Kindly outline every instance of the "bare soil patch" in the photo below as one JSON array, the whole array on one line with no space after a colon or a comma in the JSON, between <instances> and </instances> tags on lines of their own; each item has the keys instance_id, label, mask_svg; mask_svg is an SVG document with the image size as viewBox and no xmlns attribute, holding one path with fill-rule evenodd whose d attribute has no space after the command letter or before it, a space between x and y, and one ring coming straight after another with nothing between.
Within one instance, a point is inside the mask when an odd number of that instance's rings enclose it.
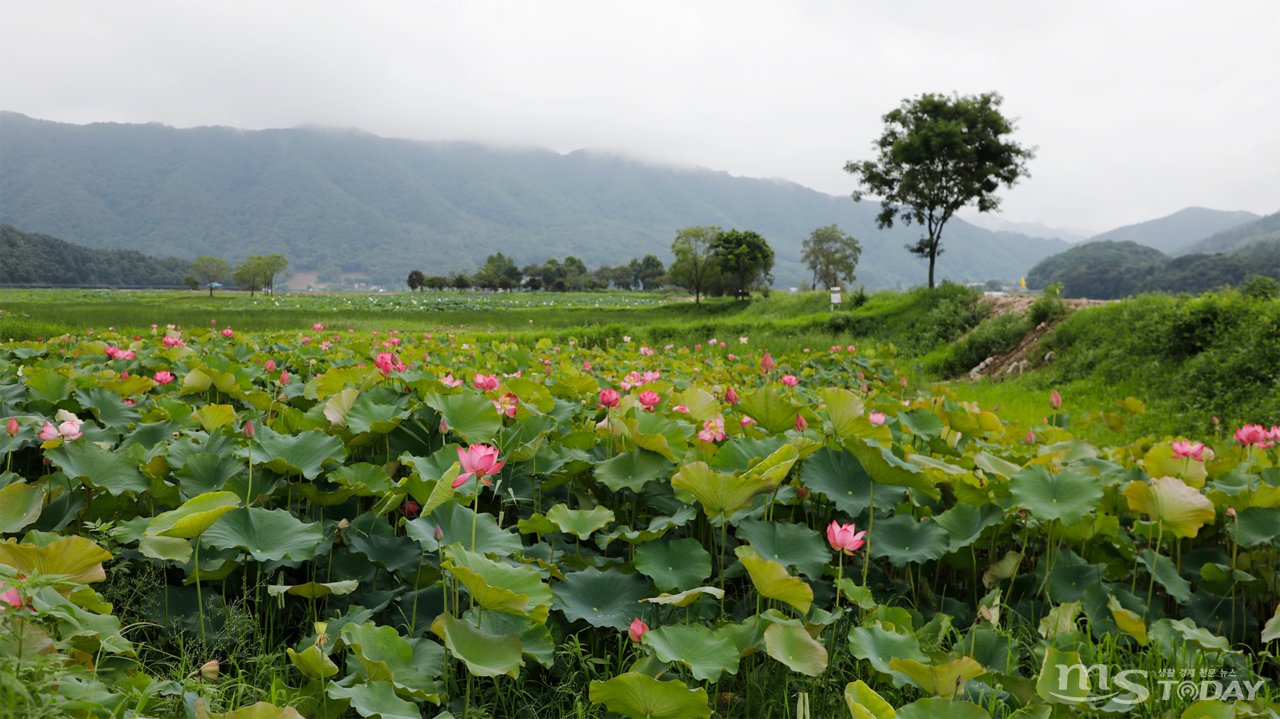
<instances>
[{"instance_id":1,"label":"bare soil patch","mask_svg":"<svg viewBox=\"0 0 1280 719\"><path fill-rule=\"evenodd\" d=\"M1017 347L1008 353L988 358L970 371L969 378L975 380L985 377L1000 377L1020 374L1052 361L1054 357L1053 352L1041 352L1041 341L1050 333L1057 322L1041 324L1025 335ZM1007 295L987 298L982 300L992 305L992 318L1011 313L1025 315L1037 298L1029 295ZM1072 310L1100 306L1115 300L1067 299L1063 302Z\"/></svg>"}]
</instances>

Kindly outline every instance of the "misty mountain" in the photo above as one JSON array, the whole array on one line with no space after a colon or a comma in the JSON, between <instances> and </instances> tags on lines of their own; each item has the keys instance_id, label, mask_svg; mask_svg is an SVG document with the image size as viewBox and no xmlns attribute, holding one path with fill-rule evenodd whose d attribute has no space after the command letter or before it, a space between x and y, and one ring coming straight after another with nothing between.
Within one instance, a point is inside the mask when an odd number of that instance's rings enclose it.
<instances>
[{"instance_id":1,"label":"misty mountain","mask_svg":"<svg viewBox=\"0 0 1280 719\"><path fill-rule=\"evenodd\" d=\"M1263 242L1280 240L1280 211L1260 218L1254 221L1242 224L1179 247L1171 254L1175 256L1194 253L1207 254L1230 252L1240 252Z\"/></svg>"},{"instance_id":2,"label":"misty mountain","mask_svg":"<svg viewBox=\"0 0 1280 719\"><path fill-rule=\"evenodd\" d=\"M722 172L664 167L596 152L496 149L464 142L425 142L384 138L358 131L310 127L252 132L223 127L178 129L158 124L62 124L0 111L0 222L96 248L128 248L159 256L219 255L232 262L249 254L285 253L293 271L365 272L381 283L400 283L412 268L433 276L476 269L490 253L503 252L521 264L574 254L593 267L654 253L668 262L676 230L695 224L754 230L766 237L776 251L776 286L795 286L809 275L800 261L801 242L813 229L834 223L859 240L864 248L857 279L871 288L917 285L925 281L928 266L902 249L922 234L916 226L878 230L874 223L879 204L824 194L787 181L734 177ZM944 235L938 276L959 281L1017 278L1038 261L1069 247L1064 242L989 231L952 219Z\"/></svg>"},{"instance_id":3,"label":"misty mountain","mask_svg":"<svg viewBox=\"0 0 1280 719\"><path fill-rule=\"evenodd\" d=\"M19 284L24 285L61 284L153 287L181 287L190 267L190 261L172 257L158 258L129 249L92 249L79 246L48 235L22 232L7 224L0 224L0 284Z\"/></svg>"},{"instance_id":4,"label":"misty mountain","mask_svg":"<svg viewBox=\"0 0 1280 719\"><path fill-rule=\"evenodd\" d=\"M966 218L967 222L976 226L996 232L1008 232L1021 234L1031 237L1050 239L1060 239L1070 243L1075 243L1084 241L1095 235L1094 231L1077 228L1057 228L1034 222L1014 222L1005 220L995 214L989 214Z\"/></svg>"},{"instance_id":5,"label":"misty mountain","mask_svg":"<svg viewBox=\"0 0 1280 719\"><path fill-rule=\"evenodd\" d=\"M1158 249L1165 253L1171 253L1182 246L1230 228L1257 220L1260 216L1246 211L1223 211L1192 207L1178 211L1168 216L1132 225L1125 226L1095 235L1089 242L1109 240L1117 242L1130 241Z\"/></svg>"}]
</instances>

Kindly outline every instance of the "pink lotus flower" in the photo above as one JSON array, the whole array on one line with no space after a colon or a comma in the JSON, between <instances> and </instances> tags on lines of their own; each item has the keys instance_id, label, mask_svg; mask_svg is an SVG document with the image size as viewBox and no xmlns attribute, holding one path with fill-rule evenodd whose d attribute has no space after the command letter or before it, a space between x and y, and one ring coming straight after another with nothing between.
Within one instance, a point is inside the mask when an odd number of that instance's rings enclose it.
<instances>
[{"instance_id":1,"label":"pink lotus flower","mask_svg":"<svg viewBox=\"0 0 1280 719\"><path fill-rule=\"evenodd\" d=\"M514 418L519 404L519 399L515 394L507 393L498 400L492 402L499 415L504 415L510 418Z\"/></svg>"},{"instance_id":2,"label":"pink lotus flower","mask_svg":"<svg viewBox=\"0 0 1280 719\"><path fill-rule=\"evenodd\" d=\"M1054 389L1051 393L1049 400L1051 408L1056 409L1061 408L1063 400L1058 390Z\"/></svg>"},{"instance_id":3,"label":"pink lotus flower","mask_svg":"<svg viewBox=\"0 0 1280 719\"><path fill-rule=\"evenodd\" d=\"M775 366L775 362L767 350L761 361L760 366L763 373L767 373L773 370Z\"/></svg>"},{"instance_id":4,"label":"pink lotus flower","mask_svg":"<svg viewBox=\"0 0 1280 719\"><path fill-rule=\"evenodd\" d=\"M789 386L794 386L798 385L798 378L793 375L784 375L781 379L782 384Z\"/></svg>"},{"instance_id":5,"label":"pink lotus flower","mask_svg":"<svg viewBox=\"0 0 1280 719\"><path fill-rule=\"evenodd\" d=\"M264 367L267 372L273 372L277 368L276 364L273 359L268 359Z\"/></svg>"},{"instance_id":6,"label":"pink lotus flower","mask_svg":"<svg viewBox=\"0 0 1280 719\"><path fill-rule=\"evenodd\" d=\"M375 365L385 378L389 375L391 371L405 371L407 368L397 355L390 353L379 353L375 361Z\"/></svg>"},{"instance_id":7,"label":"pink lotus flower","mask_svg":"<svg viewBox=\"0 0 1280 719\"><path fill-rule=\"evenodd\" d=\"M655 382L661 379L661 371L645 371L642 376L642 383L646 383Z\"/></svg>"},{"instance_id":8,"label":"pink lotus flower","mask_svg":"<svg viewBox=\"0 0 1280 719\"><path fill-rule=\"evenodd\" d=\"M699 439L705 442L723 441L727 438L724 429L724 419L721 415L705 422L704 421L703 430L699 431L697 435Z\"/></svg>"},{"instance_id":9,"label":"pink lotus flower","mask_svg":"<svg viewBox=\"0 0 1280 719\"><path fill-rule=\"evenodd\" d=\"M164 385L173 382L175 378L173 374L168 371L161 370L155 373L153 379L157 384Z\"/></svg>"},{"instance_id":10,"label":"pink lotus flower","mask_svg":"<svg viewBox=\"0 0 1280 719\"><path fill-rule=\"evenodd\" d=\"M313 326L313 331L314 331L318 332L323 330L325 326L321 323L314 323Z\"/></svg>"},{"instance_id":11,"label":"pink lotus flower","mask_svg":"<svg viewBox=\"0 0 1280 719\"><path fill-rule=\"evenodd\" d=\"M216 325L217 322L216 319L211 319L211 325Z\"/></svg>"},{"instance_id":12,"label":"pink lotus flower","mask_svg":"<svg viewBox=\"0 0 1280 719\"><path fill-rule=\"evenodd\" d=\"M185 347L185 343L183 339L179 337L174 337L166 336L162 341L165 347Z\"/></svg>"},{"instance_id":13,"label":"pink lotus flower","mask_svg":"<svg viewBox=\"0 0 1280 719\"><path fill-rule=\"evenodd\" d=\"M420 505L412 499L409 499L400 509L401 513L407 517L415 517L420 509Z\"/></svg>"},{"instance_id":14,"label":"pink lotus flower","mask_svg":"<svg viewBox=\"0 0 1280 719\"><path fill-rule=\"evenodd\" d=\"M38 436L43 441L50 441L61 438L56 427L50 423L45 423L42 428Z\"/></svg>"},{"instance_id":15,"label":"pink lotus flower","mask_svg":"<svg viewBox=\"0 0 1280 719\"><path fill-rule=\"evenodd\" d=\"M731 387L726 389L724 397L725 397L725 401L731 404L737 404L740 398L733 388Z\"/></svg>"},{"instance_id":16,"label":"pink lotus flower","mask_svg":"<svg viewBox=\"0 0 1280 719\"><path fill-rule=\"evenodd\" d=\"M748 416L744 416L740 421L740 426L744 427L748 427L755 424L756 422L754 419Z\"/></svg>"},{"instance_id":17,"label":"pink lotus flower","mask_svg":"<svg viewBox=\"0 0 1280 719\"><path fill-rule=\"evenodd\" d=\"M616 408L620 400L620 395L616 390L610 389L605 389L599 391L599 401L596 405L603 408Z\"/></svg>"},{"instance_id":18,"label":"pink lotus flower","mask_svg":"<svg viewBox=\"0 0 1280 719\"><path fill-rule=\"evenodd\" d=\"M690 411L688 407L684 405L677 405L672 408L672 411L679 413L688 414Z\"/></svg>"},{"instance_id":19,"label":"pink lotus flower","mask_svg":"<svg viewBox=\"0 0 1280 719\"><path fill-rule=\"evenodd\" d=\"M584 360L582 367L584 371L590 371L591 367L591 364L589 360ZM546 360L545 363L546 365L550 366L550 360Z\"/></svg>"},{"instance_id":20,"label":"pink lotus flower","mask_svg":"<svg viewBox=\"0 0 1280 719\"><path fill-rule=\"evenodd\" d=\"M485 375L481 373L477 373L473 378L473 385L479 389L486 391L496 390L499 385L496 375Z\"/></svg>"},{"instance_id":21,"label":"pink lotus flower","mask_svg":"<svg viewBox=\"0 0 1280 719\"><path fill-rule=\"evenodd\" d=\"M869 421L874 425L884 425L886 421L886 414L879 412L874 412L869 415Z\"/></svg>"},{"instance_id":22,"label":"pink lotus flower","mask_svg":"<svg viewBox=\"0 0 1280 719\"><path fill-rule=\"evenodd\" d=\"M655 407L661 402L661 398L656 392L650 391L646 391L639 394L638 398L639 402L643 405L646 411L653 412Z\"/></svg>"},{"instance_id":23,"label":"pink lotus flower","mask_svg":"<svg viewBox=\"0 0 1280 719\"><path fill-rule=\"evenodd\" d=\"M465 383L460 379L455 379L451 373L450 373L440 379L441 383L448 387L457 387Z\"/></svg>"},{"instance_id":24,"label":"pink lotus flower","mask_svg":"<svg viewBox=\"0 0 1280 719\"><path fill-rule=\"evenodd\" d=\"M498 461L498 448L488 445L472 444L465 451L462 447L457 448L460 463L464 471L452 484L455 489L463 484L474 475L481 482L486 485L493 485L486 478L497 473L503 467L504 462Z\"/></svg>"},{"instance_id":25,"label":"pink lotus flower","mask_svg":"<svg viewBox=\"0 0 1280 719\"><path fill-rule=\"evenodd\" d=\"M641 642L642 637L649 629L648 625L636 617L628 628L628 636L630 640L637 643Z\"/></svg>"},{"instance_id":26,"label":"pink lotus flower","mask_svg":"<svg viewBox=\"0 0 1280 719\"><path fill-rule=\"evenodd\" d=\"M842 525L834 521L827 528L827 538L833 550L842 551L847 555L851 555L864 544L865 531L854 533L855 525L851 523L847 525Z\"/></svg>"},{"instance_id":27,"label":"pink lotus flower","mask_svg":"<svg viewBox=\"0 0 1280 719\"><path fill-rule=\"evenodd\" d=\"M650 348L646 347L640 347L640 353L645 356L650 356L654 354L654 350Z\"/></svg>"},{"instance_id":28,"label":"pink lotus flower","mask_svg":"<svg viewBox=\"0 0 1280 719\"><path fill-rule=\"evenodd\" d=\"M7 609L11 608L20 609L24 608L24 603L16 588L11 588L6 591L0 592L0 609ZM3 589L8 585L0 584L0 589Z\"/></svg>"},{"instance_id":29,"label":"pink lotus flower","mask_svg":"<svg viewBox=\"0 0 1280 719\"><path fill-rule=\"evenodd\" d=\"M796 419L794 425L794 429L798 432L802 432L807 429L809 425L805 419L801 414L797 414Z\"/></svg>"},{"instance_id":30,"label":"pink lotus flower","mask_svg":"<svg viewBox=\"0 0 1280 719\"><path fill-rule=\"evenodd\" d=\"M225 337L229 338L233 337L234 333L232 329L229 328L222 330L221 334Z\"/></svg>"},{"instance_id":31,"label":"pink lotus flower","mask_svg":"<svg viewBox=\"0 0 1280 719\"><path fill-rule=\"evenodd\" d=\"M1182 441L1174 441L1172 444L1172 450L1176 456L1184 458L1190 458L1198 462L1203 462L1205 447L1202 443L1197 443L1193 444L1189 441L1184 440Z\"/></svg>"},{"instance_id":32,"label":"pink lotus flower","mask_svg":"<svg viewBox=\"0 0 1280 719\"><path fill-rule=\"evenodd\" d=\"M852 344L847 346L846 351L851 353L856 351L856 345Z\"/></svg>"},{"instance_id":33,"label":"pink lotus flower","mask_svg":"<svg viewBox=\"0 0 1280 719\"><path fill-rule=\"evenodd\" d=\"M1260 425L1244 425L1234 433L1236 440L1246 447L1252 445L1261 448L1271 447L1275 443L1267 441L1272 438L1272 433Z\"/></svg>"},{"instance_id":34,"label":"pink lotus flower","mask_svg":"<svg viewBox=\"0 0 1280 719\"><path fill-rule=\"evenodd\" d=\"M69 420L63 422L55 428L51 423L47 423L43 426L39 436L41 440L48 441L56 439L61 439L68 442L79 438L83 435L81 428L83 422L77 419Z\"/></svg>"}]
</instances>

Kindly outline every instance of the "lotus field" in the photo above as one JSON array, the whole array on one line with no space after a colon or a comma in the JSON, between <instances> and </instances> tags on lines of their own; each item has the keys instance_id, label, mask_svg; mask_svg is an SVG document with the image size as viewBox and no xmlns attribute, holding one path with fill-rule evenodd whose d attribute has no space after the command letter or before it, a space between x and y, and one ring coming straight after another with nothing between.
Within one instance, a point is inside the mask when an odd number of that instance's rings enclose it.
<instances>
[{"instance_id":1,"label":"lotus field","mask_svg":"<svg viewBox=\"0 0 1280 719\"><path fill-rule=\"evenodd\" d=\"M6 452L0 484L0 711L2 716L377 717L851 717L855 719L1086 716L1198 717L1276 716L1277 538L1280 533L1280 430L1246 425L1202 444L1203 438L1146 438L1124 446L1096 447L1073 438L1070 398L1046 397L1042 424L1005 423L994 410L956 401L945 387L913 388L888 350L846 346L770 357L739 336L687 347L467 335L341 332L246 334L212 324L206 329L154 328L149 335L98 334L0 345L0 420ZM1145 407L1128 397L1102 419L1118 425Z\"/></svg>"}]
</instances>

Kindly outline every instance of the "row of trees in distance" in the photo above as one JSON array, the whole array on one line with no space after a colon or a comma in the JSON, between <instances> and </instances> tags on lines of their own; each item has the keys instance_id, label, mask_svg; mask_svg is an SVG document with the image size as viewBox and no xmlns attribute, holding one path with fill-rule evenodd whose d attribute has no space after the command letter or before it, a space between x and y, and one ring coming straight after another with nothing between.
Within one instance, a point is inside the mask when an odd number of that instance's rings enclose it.
<instances>
[{"instance_id":1,"label":"row of trees in distance","mask_svg":"<svg viewBox=\"0 0 1280 719\"><path fill-rule=\"evenodd\" d=\"M258 291L274 292L274 279L284 272L288 265L288 259L283 254L272 254L267 256L250 255L236 263L234 269L222 258L203 255L199 256L191 263L190 272L184 279L186 286L191 289L207 287L212 295L215 285L229 279L241 289L250 291L251 296Z\"/></svg>"}]
</instances>

